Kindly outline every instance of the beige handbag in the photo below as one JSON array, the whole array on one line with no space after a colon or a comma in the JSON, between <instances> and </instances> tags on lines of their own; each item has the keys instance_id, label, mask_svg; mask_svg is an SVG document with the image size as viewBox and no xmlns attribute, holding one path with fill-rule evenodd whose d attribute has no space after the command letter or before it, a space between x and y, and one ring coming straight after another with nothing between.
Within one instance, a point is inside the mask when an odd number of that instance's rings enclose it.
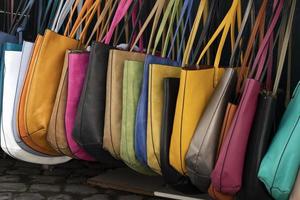
<instances>
[{"instance_id":1,"label":"beige handbag","mask_svg":"<svg viewBox=\"0 0 300 200\"><path fill-rule=\"evenodd\" d=\"M60 152L65 155L72 156L73 156L69 148L66 138L65 119L64 121L66 107L67 97L67 88L68 60L69 50L67 50L65 55L64 64L57 93L52 113L50 120L49 127L47 135L47 140L51 146L53 148L58 152Z\"/></svg>"},{"instance_id":2,"label":"beige handbag","mask_svg":"<svg viewBox=\"0 0 300 200\"><path fill-rule=\"evenodd\" d=\"M136 53L120 50L110 50L109 58L108 63L107 78L106 95L106 99L105 118L104 127L103 148L110 152L115 158L120 159L120 142L121 136L122 114L122 100L123 80L124 66L125 60L144 62L145 54L140 53Z\"/></svg>"}]
</instances>

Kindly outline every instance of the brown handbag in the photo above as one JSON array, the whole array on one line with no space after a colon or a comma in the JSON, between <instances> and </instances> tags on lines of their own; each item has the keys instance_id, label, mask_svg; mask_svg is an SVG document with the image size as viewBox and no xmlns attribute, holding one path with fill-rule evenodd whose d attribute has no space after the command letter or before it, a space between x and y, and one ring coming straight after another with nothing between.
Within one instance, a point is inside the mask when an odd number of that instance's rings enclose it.
<instances>
[{"instance_id":1,"label":"brown handbag","mask_svg":"<svg viewBox=\"0 0 300 200\"><path fill-rule=\"evenodd\" d=\"M120 142L121 136L122 114L122 98L123 82L124 64L125 60L129 60L143 62L145 58L145 54L134 52L136 53L120 50L110 50L109 58L108 63L107 80L106 91L106 99L105 118L104 127L103 148L109 151L114 158L120 159Z\"/></svg>"},{"instance_id":2,"label":"brown handbag","mask_svg":"<svg viewBox=\"0 0 300 200\"><path fill-rule=\"evenodd\" d=\"M219 140L218 148L217 150L217 154L218 156L222 145L222 144L226 137L227 133L229 129L234 116L237 109L237 105L229 103L227 106L227 108L225 116L223 122L221 134ZM209 196L216 200L234 200L235 198L234 196L222 193L217 191L211 184L208 190Z\"/></svg>"},{"instance_id":3,"label":"brown handbag","mask_svg":"<svg viewBox=\"0 0 300 200\"><path fill-rule=\"evenodd\" d=\"M53 148L58 152L60 152L65 155L72 157L74 157L74 156L70 150L66 137L65 120L65 115L67 99L68 67L68 56L70 52L71 51L67 50L65 56L64 60L64 64L60 81L55 101L52 113L50 120L47 136L47 140L51 146Z\"/></svg>"}]
</instances>

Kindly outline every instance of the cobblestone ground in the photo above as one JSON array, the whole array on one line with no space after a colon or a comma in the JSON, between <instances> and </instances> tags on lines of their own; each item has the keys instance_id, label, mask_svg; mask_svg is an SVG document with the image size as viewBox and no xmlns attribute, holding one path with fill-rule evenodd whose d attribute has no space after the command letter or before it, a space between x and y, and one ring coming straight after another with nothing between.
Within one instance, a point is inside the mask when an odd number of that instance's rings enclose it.
<instances>
[{"instance_id":1,"label":"cobblestone ground","mask_svg":"<svg viewBox=\"0 0 300 200\"><path fill-rule=\"evenodd\" d=\"M42 166L18 161L10 158L0 159L0 200L59 200L77 200L81 199L86 200L140 200L144 199L151 200L155 199L122 192L93 187L86 184L86 180L103 172L108 169L108 166L104 166L97 163L93 163L74 160L64 164L59 165L46 169Z\"/></svg>"}]
</instances>

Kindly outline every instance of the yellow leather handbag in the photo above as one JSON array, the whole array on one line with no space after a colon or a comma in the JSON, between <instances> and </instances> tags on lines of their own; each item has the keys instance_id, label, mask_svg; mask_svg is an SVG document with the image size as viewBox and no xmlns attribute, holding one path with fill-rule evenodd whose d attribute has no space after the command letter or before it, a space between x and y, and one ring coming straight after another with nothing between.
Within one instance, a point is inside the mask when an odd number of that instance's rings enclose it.
<instances>
[{"instance_id":1,"label":"yellow leather handbag","mask_svg":"<svg viewBox=\"0 0 300 200\"><path fill-rule=\"evenodd\" d=\"M149 67L148 100L147 127L147 163L150 168L157 173L161 175L160 156L160 144L162 121L163 110L164 92L164 78L179 78L181 70L180 67L172 66L157 64L150 64ZM166 23L169 17L170 18L169 23L168 33L165 40L168 41L170 34L170 29L173 25L176 13L179 7L179 0L171 0L168 4L166 9L164 15L157 33L152 54L155 54L156 48L161 38L163 30L167 27ZM165 42L161 56L165 58L165 51L167 46L167 42Z\"/></svg>"},{"instance_id":2,"label":"yellow leather handbag","mask_svg":"<svg viewBox=\"0 0 300 200\"><path fill-rule=\"evenodd\" d=\"M60 153L55 151L49 144L47 140L47 135L49 123L61 76L64 60L66 50L71 49L79 48L79 41L74 39L76 31L85 18L77 18L78 26L74 26L69 36L61 35L51 30L46 30L39 52L34 63L30 67L29 72L26 78L26 87L23 91L21 102L25 103L23 113L18 114L23 115L24 131L22 135L22 140L29 146L35 150L50 155L59 155ZM95 8L101 1L96 0L88 12L86 9L80 11L90 16L85 26L89 26L93 13L97 12ZM81 32L80 39L84 36L85 32ZM54 26L51 28L58 30L58 26Z\"/></svg>"},{"instance_id":3,"label":"yellow leather handbag","mask_svg":"<svg viewBox=\"0 0 300 200\"><path fill-rule=\"evenodd\" d=\"M215 87L221 78L224 72L224 69L220 68L219 65L223 48L230 28L232 23L231 23L235 18L239 0L234 0L230 9L222 22L215 32L214 34L203 50L196 64L199 65L201 60L211 45L216 39L218 35L222 32L222 35L216 55L214 65L213 67L202 66L196 68L186 67L182 68L180 78L180 83L177 101L172 134L171 138L169 159L172 167L182 174L185 175L187 171L185 163L185 157L198 122L213 92ZM204 8L206 5L206 0L202 0L199 6L198 12L187 44L187 47L184 54L183 65L187 64L190 52L199 24Z\"/></svg>"}]
</instances>

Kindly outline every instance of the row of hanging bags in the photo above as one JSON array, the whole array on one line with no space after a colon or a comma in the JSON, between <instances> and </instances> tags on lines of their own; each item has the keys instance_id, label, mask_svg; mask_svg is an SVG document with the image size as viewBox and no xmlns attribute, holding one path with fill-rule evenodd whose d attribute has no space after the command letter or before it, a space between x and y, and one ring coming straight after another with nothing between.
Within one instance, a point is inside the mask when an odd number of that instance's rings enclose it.
<instances>
[{"instance_id":1,"label":"row of hanging bags","mask_svg":"<svg viewBox=\"0 0 300 200\"><path fill-rule=\"evenodd\" d=\"M245 83L243 93L241 99L234 117L229 129L228 134L221 148L219 157L211 176L212 180L212 183L217 190L222 192L234 195L241 189L242 175L248 139L252 125L257 105L258 96L261 89L261 79L268 50L268 46L270 39L280 15L284 1L279 1L278 6L276 5L276 9L269 27L260 46L251 69L251 73Z\"/></svg>"}]
</instances>

